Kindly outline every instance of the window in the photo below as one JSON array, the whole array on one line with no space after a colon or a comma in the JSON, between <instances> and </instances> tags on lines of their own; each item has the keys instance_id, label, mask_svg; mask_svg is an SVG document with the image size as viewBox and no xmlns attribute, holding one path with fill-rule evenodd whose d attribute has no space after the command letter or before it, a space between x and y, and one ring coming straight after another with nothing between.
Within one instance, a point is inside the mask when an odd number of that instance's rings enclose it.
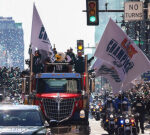
<instances>
[{"instance_id":1,"label":"window","mask_svg":"<svg viewBox=\"0 0 150 135\"><path fill-rule=\"evenodd\" d=\"M43 124L43 120L40 114L41 113L36 110L2 110L4 111L0 110L0 126L42 126Z\"/></svg>"},{"instance_id":2,"label":"window","mask_svg":"<svg viewBox=\"0 0 150 135\"><path fill-rule=\"evenodd\" d=\"M45 79L41 78L43 79L38 79L37 84L38 82L37 89L37 93L59 93L57 92L62 93L80 93L81 91L81 79Z\"/></svg>"}]
</instances>

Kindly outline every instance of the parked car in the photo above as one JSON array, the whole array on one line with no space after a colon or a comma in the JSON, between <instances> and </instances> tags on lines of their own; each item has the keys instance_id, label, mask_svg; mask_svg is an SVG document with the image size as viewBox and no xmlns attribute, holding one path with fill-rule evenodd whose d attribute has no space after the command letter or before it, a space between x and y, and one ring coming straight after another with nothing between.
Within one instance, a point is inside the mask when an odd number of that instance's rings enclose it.
<instances>
[{"instance_id":1,"label":"parked car","mask_svg":"<svg viewBox=\"0 0 150 135\"><path fill-rule=\"evenodd\" d=\"M39 107L35 105L7 105L5 104L0 106L0 134L7 135L43 135L49 135L50 133L50 132L45 124L45 120L44 119L41 111Z\"/></svg>"}]
</instances>

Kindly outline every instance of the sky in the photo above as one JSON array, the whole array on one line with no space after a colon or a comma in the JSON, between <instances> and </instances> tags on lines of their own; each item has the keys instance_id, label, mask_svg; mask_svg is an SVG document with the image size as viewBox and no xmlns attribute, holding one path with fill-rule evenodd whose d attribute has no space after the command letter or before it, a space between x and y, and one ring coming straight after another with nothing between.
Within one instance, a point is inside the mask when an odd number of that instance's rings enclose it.
<instances>
[{"instance_id":1,"label":"sky","mask_svg":"<svg viewBox=\"0 0 150 135\"><path fill-rule=\"evenodd\" d=\"M34 2L36 6L42 21L44 25L50 41L53 47L55 43L55 46L58 52L64 52L71 47L73 48L76 54L75 49L77 41L78 40L84 40L84 46L95 46L94 41L94 32L95 30L93 26L87 26L86 17L86 12L81 12L86 9L86 0L0 0L0 16L7 17L13 17L16 23L17 22L21 22L23 26L24 35L25 51L25 59L29 58L28 51L29 46L31 39L31 29L33 9L33 4Z\"/></svg>"}]
</instances>

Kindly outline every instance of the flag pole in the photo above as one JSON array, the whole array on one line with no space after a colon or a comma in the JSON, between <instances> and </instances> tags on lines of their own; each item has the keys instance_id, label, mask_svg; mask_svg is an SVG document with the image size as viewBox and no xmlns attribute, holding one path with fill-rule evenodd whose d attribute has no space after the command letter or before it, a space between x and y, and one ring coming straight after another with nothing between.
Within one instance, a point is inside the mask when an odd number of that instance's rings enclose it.
<instances>
[{"instance_id":1,"label":"flag pole","mask_svg":"<svg viewBox=\"0 0 150 135\"><path fill-rule=\"evenodd\" d=\"M31 45L32 45L31 43L29 48L30 60L30 83L29 94L31 94L32 88L32 82L33 68L33 57Z\"/></svg>"}]
</instances>

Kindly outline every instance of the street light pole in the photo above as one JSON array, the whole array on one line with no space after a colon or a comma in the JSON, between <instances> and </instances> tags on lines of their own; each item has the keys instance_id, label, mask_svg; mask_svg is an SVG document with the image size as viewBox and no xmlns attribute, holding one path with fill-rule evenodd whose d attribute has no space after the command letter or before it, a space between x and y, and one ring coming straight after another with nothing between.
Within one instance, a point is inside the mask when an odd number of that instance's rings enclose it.
<instances>
[{"instance_id":1,"label":"street light pole","mask_svg":"<svg viewBox=\"0 0 150 135\"><path fill-rule=\"evenodd\" d=\"M33 71L32 73L33 69L31 68L33 68L32 64L33 66L33 57L31 45L30 46L29 50L30 48L29 52L30 56L30 81L29 90L29 94L31 94L32 86L32 79Z\"/></svg>"}]
</instances>

